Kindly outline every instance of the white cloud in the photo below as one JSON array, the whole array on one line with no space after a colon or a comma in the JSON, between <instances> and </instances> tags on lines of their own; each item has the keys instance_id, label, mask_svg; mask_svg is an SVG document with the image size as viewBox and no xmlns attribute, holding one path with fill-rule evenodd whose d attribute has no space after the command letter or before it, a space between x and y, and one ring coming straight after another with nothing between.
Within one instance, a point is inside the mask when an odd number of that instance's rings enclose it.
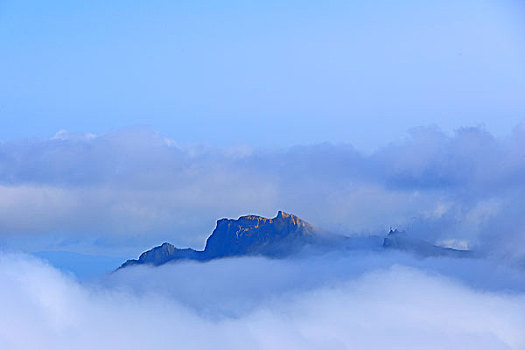
<instances>
[{"instance_id":1,"label":"white cloud","mask_svg":"<svg viewBox=\"0 0 525 350\"><path fill-rule=\"evenodd\" d=\"M391 261L371 256L354 259L334 256L305 260L234 259L202 264L191 263L165 266L159 269L131 269L110 277L111 281L81 284L38 261L19 256L3 255L0 259L0 308L0 348L5 349L71 349L98 349L119 348L132 349L172 347L190 349L214 348L221 349L286 349L291 348L314 349L379 349L383 348L394 349L522 349L525 345L525 296L522 292L480 291L431 272L424 272L423 266L415 267L392 265ZM437 260L430 265L447 265ZM349 263L350 268L338 263Z\"/></svg>"},{"instance_id":2,"label":"white cloud","mask_svg":"<svg viewBox=\"0 0 525 350\"><path fill-rule=\"evenodd\" d=\"M78 141L87 140L95 138L97 135L90 133L75 133L69 132L66 130L62 129L57 132L52 138L52 140L61 140Z\"/></svg>"},{"instance_id":3,"label":"white cloud","mask_svg":"<svg viewBox=\"0 0 525 350\"><path fill-rule=\"evenodd\" d=\"M480 128L459 129L455 135L447 135L436 129L416 129L405 141L392 144L369 155L361 154L350 146L325 144L293 147L286 150L218 149L201 145L183 146L148 129L136 128L90 137L5 142L0 145L0 206L2 210L0 234L8 246L12 237L54 234L65 238L60 241L102 240L135 253L166 240L181 246L201 247L213 228L215 219L253 213L272 217L279 208L290 211L320 227L344 234L385 233L391 225L433 242L451 240L464 241L473 248L519 258L525 250L523 209L525 196L523 140L523 127L507 138L497 139Z\"/></svg>"}]
</instances>

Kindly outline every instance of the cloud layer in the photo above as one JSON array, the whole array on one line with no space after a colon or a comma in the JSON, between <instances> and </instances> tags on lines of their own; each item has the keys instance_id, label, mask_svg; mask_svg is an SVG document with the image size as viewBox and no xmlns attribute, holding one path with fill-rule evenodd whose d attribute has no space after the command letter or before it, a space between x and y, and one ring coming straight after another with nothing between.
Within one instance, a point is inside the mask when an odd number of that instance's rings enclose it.
<instances>
[{"instance_id":1,"label":"cloud layer","mask_svg":"<svg viewBox=\"0 0 525 350\"><path fill-rule=\"evenodd\" d=\"M464 128L449 136L434 128L415 129L403 140L388 145L370 154L364 154L347 145L325 144L295 147L283 150L257 150L246 148L219 149L196 145L181 145L146 128L127 129L96 136L61 132L51 139L11 141L0 144L0 234L7 246L20 237L34 236L31 244L73 246L84 242L95 251L101 247L120 247L128 254L167 240L179 245L200 248L213 228L216 219L251 213L273 216L278 209L290 211L324 229L343 234L382 234L392 225L425 239L447 245L472 248L508 256L520 256L525 249L525 220L522 214L525 183L522 175L525 170L525 128L519 125L508 138L495 138L481 128ZM21 240L15 244L30 244Z\"/></svg>"},{"instance_id":2,"label":"cloud layer","mask_svg":"<svg viewBox=\"0 0 525 350\"><path fill-rule=\"evenodd\" d=\"M514 289L483 291L458 280L425 270L423 265L408 258L380 258L323 256L314 259L273 261L264 259L248 258L218 261L204 264L194 263L168 265L158 269L132 269L123 271L95 283L81 284L39 261L22 256L2 255L0 259L0 281L3 287L0 291L0 346L4 349L46 348L51 349L92 349L121 348L132 349L172 347L190 349L214 348L223 349L269 349L292 348L315 349L422 349L522 349L525 345L525 294ZM436 260L431 265L444 267L451 262ZM400 266L393 260L406 262Z\"/></svg>"}]
</instances>

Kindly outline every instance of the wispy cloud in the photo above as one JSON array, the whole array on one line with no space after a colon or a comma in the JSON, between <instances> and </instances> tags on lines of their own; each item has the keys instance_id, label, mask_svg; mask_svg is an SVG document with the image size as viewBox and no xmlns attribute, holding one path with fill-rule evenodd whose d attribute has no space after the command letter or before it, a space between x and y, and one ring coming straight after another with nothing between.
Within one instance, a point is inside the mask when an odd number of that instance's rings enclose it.
<instances>
[{"instance_id":1,"label":"wispy cloud","mask_svg":"<svg viewBox=\"0 0 525 350\"><path fill-rule=\"evenodd\" d=\"M279 209L286 209L325 229L344 234L381 233L393 225L434 242L460 242L464 246L498 253L506 256L523 254L525 246L525 220L521 212L524 206L525 128L519 125L511 136L497 139L481 128L464 128L449 136L435 128L414 129L405 140L390 144L370 154L364 154L347 145L322 144L278 150L240 148L220 149L199 145L182 145L146 128L127 129L96 136L61 132L49 140L6 141L0 145L0 233L6 241L20 235L50 235L75 240L80 237L135 249L148 247L163 240L199 248L213 228L215 219L251 213L271 216Z\"/></svg>"}]
</instances>

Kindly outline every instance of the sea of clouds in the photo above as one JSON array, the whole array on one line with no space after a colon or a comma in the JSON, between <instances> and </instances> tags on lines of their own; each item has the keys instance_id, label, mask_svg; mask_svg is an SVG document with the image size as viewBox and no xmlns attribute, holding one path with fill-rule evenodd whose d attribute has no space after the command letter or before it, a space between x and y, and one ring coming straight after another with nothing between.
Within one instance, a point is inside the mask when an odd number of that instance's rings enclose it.
<instances>
[{"instance_id":1,"label":"sea of clouds","mask_svg":"<svg viewBox=\"0 0 525 350\"><path fill-rule=\"evenodd\" d=\"M356 251L280 260L253 258L224 259L205 263L192 262L169 264L157 268L141 266L122 270L95 280L81 282L36 259L21 255L1 255L0 260L0 348L5 349L140 349L148 348L223 349L523 349L525 344L525 286L522 273L494 262L472 259L419 259L398 253L369 253Z\"/></svg>"}]
</instances>

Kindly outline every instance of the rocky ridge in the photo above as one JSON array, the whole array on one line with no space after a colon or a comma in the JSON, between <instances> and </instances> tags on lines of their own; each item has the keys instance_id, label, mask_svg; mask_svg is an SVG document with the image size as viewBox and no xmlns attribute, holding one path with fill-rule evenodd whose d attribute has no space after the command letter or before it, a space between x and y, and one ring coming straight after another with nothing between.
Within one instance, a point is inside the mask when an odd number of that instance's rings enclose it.
<instances>
[{"instance_id":1,"label":"rocky ridge","mask_svg":"<svg viewBox=\"0 0 525 350\"><path fill-rule=\"evenodd\" d=\"M323 252L327 250L350 250L363 249L367 250L394 249L411 253L421 257L438 256L444 256L457 258L473 256L471 251L448 248L437 246L429 242L411 237L404 232L391 229L387 236L383 238L378 236L360 237L349 237L322 233L307 222L294 215L279 211L275 218L267 218L255 215L242 216L237 219L218 219L215 229L207 239L204 250L195 250L190 248L180 249L169 243L164 243L141 254L138 259L127 260L119 269L135 265L147 264L156 266L175 261L191 260L196 261L207 261L220 258L240 256L263 256L277 258L285 257L310 248L310 252Z\"/></svg>"},{"instance_id":2,"label":"rocky ridge","mask_svg":"<svg viewBox=\"0 0 525 350\"><path fill-rule=\"evenodd\" d=\"M205 261L218 258L245 255L260 255L274 257L281 257L297 251L308 244L321 244L329 238L319 234L313 226L294 215L279 211L275 218L267 218L255 215L242 216L237 219L222 219L217 221L216 227L206 242L205 249L201 251L189 248L180 249L167 242L141 254L139 258L126 261L120 268L141 264L159 265L176 260L190 260Z\"/></svg>"}]
</instances>

